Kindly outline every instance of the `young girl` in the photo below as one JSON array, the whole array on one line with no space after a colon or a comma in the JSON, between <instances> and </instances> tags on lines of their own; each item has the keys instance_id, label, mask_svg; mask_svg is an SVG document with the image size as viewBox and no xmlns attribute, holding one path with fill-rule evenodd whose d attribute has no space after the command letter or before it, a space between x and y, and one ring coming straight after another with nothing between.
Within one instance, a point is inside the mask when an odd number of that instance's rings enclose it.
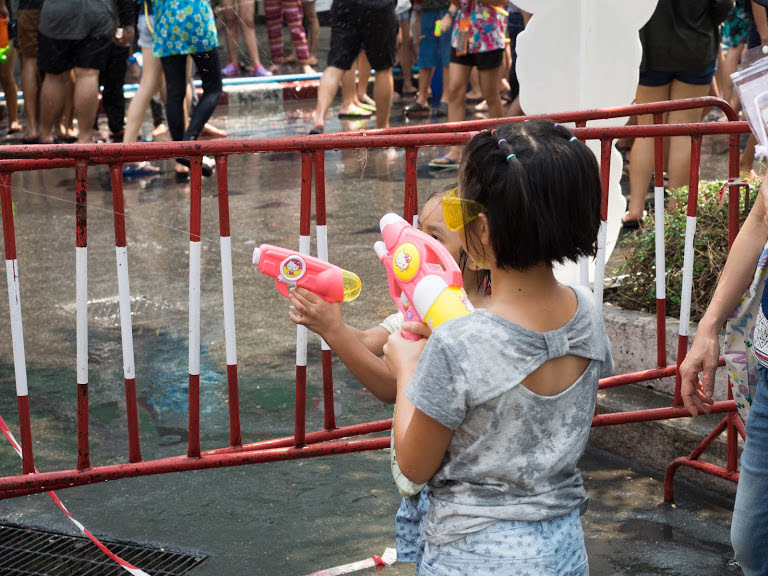
<instances>
[{"instance_id":1,"label":"young girl","mask_svg":"<svg viewBox=\"0 0 768 576\"><path fill-rule=\"evenodd\" d=\"M399 331L403 319L400 313L393 314L380 324L365 331L361 331L346 324L342 318L340 303L330 303L303 288L297 288L291 291L290 300L295 310L290 312L290 319L321 335L355 377L380 400L389 403L394 402L396 395L396 382L381 358L383 347L391 333ZM443 218L441 202L444 193L440 192L429 197L422 208L419 220L419 228L445 245L462 268L465 289L474 308L486 308L489 302L489 282L487 271L478 271L461 247L458 234L449 230ZM418 567L423 549L421 538L421 524L429 503L426 490L422 491L422 486L411 483L401 475L393 464L393 474L403 498L396 517L396 542L399 562L415 562Z\"/></svg>"},{"instance_id":2,"label":"young girl","mask_svg":"<svg viewBox=\"0 0 768 576\"><path fill-rule=\"evenodd\" d=\"M587 442L600 377L608 375L614 367L600 312L588 288L561 286L553 275L552 264L595 254L601 199L599 172L594 155L564 128L540 119L477 134L465 148L458 193L442 198L447 227L459 231L462 246L477 265L489 269L493 280L493 296L489 308L439 326L427 341L410 342L393 333L385 347L385 359L397 381L394 439L401 471L413 482L428 482L431 504L422 528L426 545L419 573L425 575L507 574L580 575L589 573L579 515L588 503L577 464Z\"/></svg>"}]
</instances>

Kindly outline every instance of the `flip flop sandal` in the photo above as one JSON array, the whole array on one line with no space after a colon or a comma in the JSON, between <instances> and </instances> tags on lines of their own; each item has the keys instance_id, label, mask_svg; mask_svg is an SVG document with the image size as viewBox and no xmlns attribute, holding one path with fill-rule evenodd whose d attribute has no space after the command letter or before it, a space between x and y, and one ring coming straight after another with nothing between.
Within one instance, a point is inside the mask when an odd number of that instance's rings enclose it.
<instances>
[{"instance_id":1,"label":"flip flop sandal","mask_svg":"<svg viewBox=\"0 0 768 576\"><path fill-rule=\"evenodd\" d=\"M405 116L410 117L425 117L431 115L431 108L427 105L423 105L418 102L414 102L404 107L403 112Z\"/></svg>"},{"instance_id":2,"label":"flip flop sandal","mask_svg":"<svg viewBox=\"0 0 768 576\"><path fill-rule=\"evenodd\" d=\"M136 164L126 164L123 168L123 177L129 177L140 176L155 175L160 173L160 168L153 165L147 161L143 161Z\"/></svg>"},{"instance_id":3,"label":"flip flop sandal","mask_svg":"<svg viewBox=\"0 0 768 576\"><path fill-rule=\"evenodd\" d=\"M338 117L340 119L367 119L373 116L371 112L361 108L353 109L348 110L348 112L344 113L339 112Z\"/></svg>"},{"instance_id":4,"label":"flip flop sandal","mask_svg":"<svg viewBox=\"0 0 768 576\"><path fill-rule=\"evenodd\" d=\"M202 164L202 175L205 177L209 177L213 174L213 170L215 165L212 161L205 157L203 157ZM177 163L190 168L190 158L177 158L176 161Z\"/></svg>"},{"instance_id":5,"label":"flip flop sandal","mask_svg":"<svg viewBox=\"0 0 768 576\"><path fill-rule=\"evenodd\" d=\"M431 168L435 168L451 170L458 169L460 163L456 161L447 156L441 156L429 162L428 165Z\"/></svg>"},{"instance_id":6,"label":"flip flop sandal","mask_svg":"<svg viewBox=\"0 0 768 576\"><path fill-rule=\"evenodd\" d=\"M362 109L371 112L373 115L376 111L375 105L371 105L365 102L362 102L358 107Z\"/></svg>"}]
</instances>

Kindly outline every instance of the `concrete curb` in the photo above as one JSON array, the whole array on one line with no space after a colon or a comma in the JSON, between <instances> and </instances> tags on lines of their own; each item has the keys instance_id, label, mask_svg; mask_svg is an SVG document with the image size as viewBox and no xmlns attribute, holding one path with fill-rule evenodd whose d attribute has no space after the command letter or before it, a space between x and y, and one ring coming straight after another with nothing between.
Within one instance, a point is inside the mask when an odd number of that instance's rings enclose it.
<instances>
[{"instance_id":1,"label":"concrete curb","mask_svg":"<svg viewBox=\"0 0 768 576\"><path fill-rule=\"evenodd\" d=\"M590 435L590 445L664 472L673 459L687 455L703 440L722 418L722 415L707 416L593 428ZM618 308L607 303L603 308L603 315L608 335L612 343L616 374L629 373L656 367L656 320L654 315ZM597 406L598 413L610 413L672 406L674 391L674 377L600 391ZM682 467L677 470L676 476L730 497L735 494L735 483ZM726 441L723 433L702 456L702 460L723 466L726 462ZM667 358L670 362L677 357L678 331L679 321L667 318ZM718 400L727 400L727 379L725 368L718 369L714 397ZM696 324L690 324L691 342L695 334Z\"/></svg>"}]
</instances>

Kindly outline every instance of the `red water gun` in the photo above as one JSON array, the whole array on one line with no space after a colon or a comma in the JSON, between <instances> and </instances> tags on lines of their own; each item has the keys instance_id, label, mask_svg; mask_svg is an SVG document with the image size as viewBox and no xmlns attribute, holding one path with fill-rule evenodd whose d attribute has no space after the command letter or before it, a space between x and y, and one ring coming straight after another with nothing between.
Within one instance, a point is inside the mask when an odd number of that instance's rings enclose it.
<instances>
[{"instance_id":1,"label":"red water gun","mask_svg":"<svg viewBox=\"0 0 768 576\"><path fill-rule=\"evenodd\" d=\"M253 261L261 273L273 277L278 291L284 296L288 297L290 288L298 286L305 288L330 302L352 301L359 296L361 289L361 281L357 275L332 264L324 260L291 250L267 244L263 244L254 250Z\"/></svg>"},{"instance_id":2,"label":"red water gun","mask_svg":"<svg viewBox=\"0 0 768 576\"><path fill-rule=\"evenodd\" d=\"M474 310L463 287L462 273L453 257L444 245L429 235L415 228L397 214L389 213L381 218L380 225L383 240L374 243L374 250L386 268L390 294L407 321L422 321L434 328L448 320L467 315ZM402 330L403 338L417 340L420 336Z\"/></svg>"}]
</instances>

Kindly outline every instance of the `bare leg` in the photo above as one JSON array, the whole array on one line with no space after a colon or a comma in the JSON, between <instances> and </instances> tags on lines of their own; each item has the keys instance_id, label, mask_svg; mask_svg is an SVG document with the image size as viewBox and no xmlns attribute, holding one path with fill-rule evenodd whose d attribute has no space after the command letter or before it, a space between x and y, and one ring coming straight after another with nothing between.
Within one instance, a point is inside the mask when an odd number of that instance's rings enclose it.
<instances>
[{"instance_id":1,"label":"bare leg","mask_svg":"<svg viewBox=\"0 0 768 576\"><path fill-rule=\"evenodd\" d=\"M94 120L95 121L98 109L99 79L99 71L95 69L83 68L74 68L76 81L75 83L74 106L75 117L77 118L79 131L78 142L83 143L88 143L92 142Z\"/></svg>"},{"instance_id":2,"label":"bare leg","mask_svg":"<svg viewBox=\"0 0 768 576\"><path fill-rule=\"evenodd\" d=\"M410 17L408 20L399 20L400 30L400 37L399 54L400 66L403 77L402 93L405 95L415 91L412 81L412 42L410 22Z\"/></svg>"},{"instance_id":3,"label":"bare leg","mask_svg":"<svg viewBox=\"0 0 768 576\"><path fill-rule=\"evenodd\" d=\"M252 0L238 0L238 5L239 25L247 53L251 63L252 69L258 68L261 64L259 55L258 44L255 32L254 22L255 2Z\"/></svg>"},{"instance_id":4,"label":"bare leg","mask_svg":"<svg viewBox=\"0 0 768 576\"><path fill-rule=\"evenodd\" d=\"M361 51L357 60L358 74L357 97L359 101L368 103L369 104L373 104L373 103L367 93L367 89L371 73L372 68L365 52L366 51Z\"/></svg>"},{"instance_id":5,"label":"bare leg","mask_svg":"<svg viewBox=\"0 0 768 576\"><path fill-rule=\"evenodd\" d=\"M341 81L341 102L339 110L340 114L345 114L356 108L356 82L355 67L353 66L351 70L344 71Z\"/></svg>"},{"instance_id":6,"label":"bare leg","mask_svg":"<svg viewBox=\"0 0 768 576\"><path fill-rule=\"evenodd\" d=\"M389 127L389 119L391 107L393 91L393 83L392 68L384 70L377 70L375 74L374 89L374 98L376 105L376 128L385 128Z\"/></svg>"},{"instance_id":7,"label":"bare leg","mask_svg":"<svg viewBox=\"0 0 768 576\"><path fill-rule=\"evenodd\" d=\"M474 68L450 62L449 69L448 102L448 118L449 122L459 122L465 120L466 116L466 106L465 102L466 92L466 88L471 72ZM462 146L452 146L446 156L455 162L459 162Z\"/></svg>"},{"instance_id":8,"label":"bare leg","mask_svg":"<svg viewBox=\"0 0 768 576\"><path fill-rule=\"evenodd\" d=\"M53 127L61 115L64 107L64 94L67 88L69 71L59 74L47 74L41 86L41 99L39 133L41 142L48 143L53 142Z\"/></svg>"},{"instance_id":9,"label":"bare leg","mask_svg":"<svg viewBox=\"0 0 768 576\"><path fill-rule=\"evenodd\" d=\"M153 48L142 47L143 65L141 79L137 90L129 106L126 117L126 123L124 135L124 141L129 143L137 140L143 119L150 102L155 94L159 91L163 80L162 68L159 60L153 56Z\"/></svg>"},{"instance_id":10,"label":"bare leg","mask_svg":"<svg viewBox=\"0 0 768 576\"><path fill-rule=\"evenodd\" d=\"M318 89L317 106L314 115L314 129L323 132L325 127L325 119L327 111L334 99L338 90L338 85L342 78L344 71L339 68L328 66L324 72L321 78Z\"/></svg>"},{"instance_id":11,"label":"bare leg","mask_svg":"<svg viewBox=\"0 0 768 576\"><path fill-rule=\"evenodd\" d=\"M630 154L630 196L627 213L624 218L625 221L642 219L646 195L651 176L653 172L654 160L654 140L650 138L635 138ZM636 100L637 104L666 100L670 98L671 84L658 87L651 87L639 85L636 94ZM638 116L638 125L647 125L653 122L653 115Z\"/></svg>"},{"instance_id":12,"label":"bare leg","mask_svg":"<svg viewBox=\"0 0 768 576\"><path fill-rule=\"evenodd\" d=\"M685 136L670 137L668 164L669 184L669 189L676 189L689 184L691 152L690 138ZM671 83L670 99L675 100L706 96L709 90L709 86L703 86L688 84L675 80ZM671 124L699 122L700 111L692 110L669 111L667 122Z\"/></svg>"},{"instance_id":13,"label":"bare leg","mask_svg":"<svg viewBox=\"0 0 768 576\"><path fill-rule=\"evenodd\" d=\"M503 108L499 90L499 81L502 68L498 67L493 69L480 71L479 74L481 82L481 88L483 95L488 107L488 111L491 117L495 118L499 118L503 116Z\"/></svg>"},{"instance_id":14,"label":"bare leg","mask_svg":"<svg viewBox=\"0 0 768 576\"><path fill-rule=\"evenodd\" d=\"M67 74L67 82L64 94L64 108L59 119L59 133L65 137L77 137L78 133L74 128L74 124L75 114L74 110L75 104L75 82L74 71L70 70Z\"/></svg>"},{"instance_id":15,"label":"bare leg","mask_svg":"<svg viewBox=\"0 0 768 576\"><path fill-rule=\"evenodd\" d=\"M38 122L39 118L39 99L40 77L36 58L28 57L22 57L22 89L24 97L26 122L25 133L26 138L33 139L40 137Z\"/></svg>"},{"instance_id":16,"label":"bare leg","mask_svg":"<svg viewBox=\"0 0 768 576\"><path fill-rule=\"evenodd\" d=\"M309 64L316 67L319 63L317 56L318 44L320 29L319 20L316 11L315 1L302 3L305 18L308 24L308 28L307 33L309 46L310 58Z\"/></svg>"},{"instance_id":17,"label":"bare leg","mask_svg":"<svg viewBox=\"0 0 768 576\"><path fill-rule=\"evenodd\" d=\"M419 104L423 106L427 106L429 90L434 72L434 67L427 68L419 68L418 91L416 101ZM442 98L446 98L445 90Z\"/></svg>"},{"instance_id":18,"label":"bare leg","mask_svg":"<svg viewBox=\"0 0 768 576\"><path fill-rule=\"evenodd\" d=\"M7 58L0 66L0 83L2 86L5 97L8 116L8 126L9 130L17 131L21 130L21 126L18 121L18 98L17 94L18 90L13 74L14 67L16 60L16 53L11 44L6 54Z\"/></svg>"},{"instance_id":19,"label":"bare leg","mask_svg":"<svg viewBox=\"0 0 768 576\"><path fill-rule=\"evenodd\" d=\"M238 68L239 53L238 30L239 29L238 18L234 5L235 0L220 0L221 11L220 12L220 17L222 21L225 34L225 41L229 57L229 62Z\"/></svg>"},{"instance_id":20,"label":"bare leg","mask_svg":"<svg viewBox=\"0 0 768 576\"><path fill-rule=\"evenodd\" d=\"M466 97L474 100L478 99L482 97L482 92L479 83L480 85L477 69L473 67L471 70L468 81L470 85L470 91L466 93Z\"/></svg>"}]
</instances>

